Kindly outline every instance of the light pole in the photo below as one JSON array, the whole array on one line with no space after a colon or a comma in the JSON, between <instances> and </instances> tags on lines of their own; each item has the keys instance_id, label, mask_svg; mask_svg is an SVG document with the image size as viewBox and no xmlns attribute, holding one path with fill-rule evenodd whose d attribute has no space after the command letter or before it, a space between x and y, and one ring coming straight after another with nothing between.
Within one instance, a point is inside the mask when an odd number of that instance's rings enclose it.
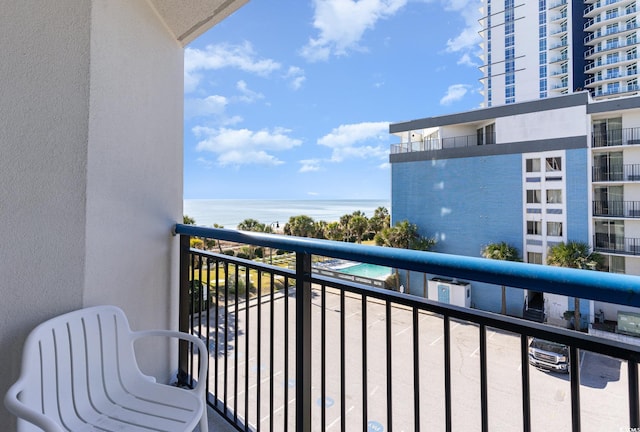
<instances>
[{"instance_id":1,"label":"light pole","mask_svg":"<svg viewBox=\"0 0 640 432\"><path fill-rule=\"evenodd\" d=\"M275 228L278 229L279 229L279 222L278 221L271 223L269 226L273 233L273 227L275 224ZM270 249L270 265L272 265L272 253L273 249L271 247Z\"/></svg>"}]
</instances>

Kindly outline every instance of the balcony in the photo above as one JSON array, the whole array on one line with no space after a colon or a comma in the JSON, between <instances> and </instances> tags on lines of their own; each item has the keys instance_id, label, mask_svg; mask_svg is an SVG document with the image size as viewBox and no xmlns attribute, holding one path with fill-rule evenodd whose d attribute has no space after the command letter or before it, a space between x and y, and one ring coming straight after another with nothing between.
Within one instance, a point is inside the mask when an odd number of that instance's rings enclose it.
<instances>
[{"instance_id":1,"label":"balcony","mask_svg":"<svg viewBox=\"0 0 640 432\"><path fill-rule=\"evenodd\" d=\"M436 151L452 149L459 149L473 147L481 145L488 145L496 143L496 139L495 134L486 134L481 138L477 135L471 135L451 137L441 138L425 138L419 141L405 142L391 145L390 150L391 154L406 153L428 151Z\"/></svg>"},{"instance_id":2,"label":"balcony","mask_svg":"<svg viewBox=\"0 0 640 432\"><path fill-rule=\"evenodd\" d=\"M640 86L637 84L631 84L627 85L617 86L612 86L606 89L593 91L590 95L594 98L615 96L619 96L619 95L636 93L640 91Z\"/></svg>"},{"instance_id":3,"label":"balcony","mask_svg":"<svg viewBox=\"0 0 640 432\"><path fill-rule=\"evenodd\" d=\"M592 182L635 182L640 181L640 164L625 164L623 165L606 167L594 166L592 170Z\"/></svg>"},{"instance_id":4,"label":"balcony","mask_svg":"<svg viewBox=\"0 0 640 432\"><path fill-rule=\"evenodd\" d=\"M640 201L593 201L592 204L593 216L598 217L609 217L632 218L640 218Z\"/></svg>"},{"instance_id":5,"label":"balcony","mask_svg":"<svg viewBox=\"0 0 640 432\"><path fill-rule=\"evenodd\" d=\"M640 128L624 128L622 129L611 129L601 132L594 132L592 136L592 147L596 148L617 146L640 145Z\"/></svg>"},{"instance_id":6,"label":"balcony","mask_svg":"<svg viewBox=\"0 0 640 432\"><path fill-rule=\"evenodd\" d=\"M621 237L614 234L596 233L594 237L594 250L599 252L610 253L614 253L628 255L640 255L640 238L635 238Z\"/></svg>"},{"instance_id":7,"label":"balcony","mask_svg":"<svg viewBox=\"0 0 640 432\"><path fill-rule=\"evenodd\" d=\"M579 291L582 298L640 307L640 281L637 277L613 274L301 238L178 225L175 230L180 236L181 328L205 338L210 349L209 405L239 430L301 431L322 430L495 430L582 430L583 421L596 431L640 426L638 371L639 347L539 323L448 304L394 291L325 276L313 271L318 257L356 261L412 271L413 278L426 273L473 281L570 296ZM289 258L290 266L274 266L268 262L251 261L212 251L190 248L190 235L265 248ZM531 336L568 345L569 374L542 373L530 365L528 344ZM196 361L188 347L183 347L179 355L183 380L188 383L191 368ZM617 378L601 382L604 373L599 362L610 362ZM590 376L589 367L598 372Z\"/></svg>"}]
</instances>

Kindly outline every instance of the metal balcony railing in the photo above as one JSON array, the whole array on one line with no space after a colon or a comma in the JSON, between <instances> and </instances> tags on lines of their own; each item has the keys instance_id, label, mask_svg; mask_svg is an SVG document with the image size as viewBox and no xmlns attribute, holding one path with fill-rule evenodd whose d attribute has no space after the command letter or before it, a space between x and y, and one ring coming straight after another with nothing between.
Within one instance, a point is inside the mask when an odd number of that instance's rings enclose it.
<instances>
[{"instance_id":1,"label":"metal balcony railing","mask_svg":"<svg viewBox=\"0 0 640 432\"><path fill-rule=\"evenodd\" d=\"M595 131L592 135L592 147L596 148L603 147L635 145L640 145L640 128L621 128L619 129L609 129L605 131Z\"/></svg>"},{"instance_id":2,"label":"metal balcony railing","mask_svg":"<svg viewBox=\"0 0 640 432\"><path fill-rule=\"evenodd\" d=\"M613 165L608 167L594 166L592 169L592 182L623 182L627 181L632 182L640 181L640 164L626 164L622 165Z\"/></svg>"},{"instance_id":3,"label":"metal balcony railing","mask_svg":"<svg viewBox=\"0 0 640 432\"><path fill-rule=\"evenodd\" d=\"M594 237L594 250L601 252L622 254L629 255L640 255L640 238L634 238L622 237L611 234L606 234L596 233Z\"/></svg>"},{"instance_id":4,"label":"metal balcony railing","mask_svg":"<svg viewBox=\"0 0 640 432\"><path fill-rule=\"evenodd\" d=\"M480 145L490 145L496 143L496 138L495 134L486 134L482 137L475 135L460 136L441 138L425 138L419 141L405 142L391 145L390 154L417 152L424 151L434 151L472 147Z\"/></svg>"},{"instance_id":5,"label":"metal balcony railing","mask_svg":"<svg viewBox=\"0 0 640 432\"><path fill-rule=\"evenodd\" d=\"M417 296L325 276L313 271L316 257L355 261L411 271L414 279L426 273L471 281L533 290L640 307L640 278L631 276L337 242L182 225L174 229L180 236L180 328L204 338L210 349L209 404L239 430L297 431L326 430L352 431L431 430L580 430L585 415L592 430L614 430L640 427L638 368L640 347L534 322L430 300ZM528 345L531 336L568 345L570 368L567 378L537 372L529 363ZM283 267L226 255L216 247L215 252L190 248L191 236L275 250L275 257L290 256L290 265ZM597 393L606 387L584 377L590 361L586 356L615 362L621 394ZM197 360L188 346L180 347L180 374L185 381Z\"/></svg>"},{"instance_id":6,"label":"metal balcony railing","mask_svg":"<svg viewBox=\"0 0 640 432\"><path fill-rule=\"evenodd\" d=\"M593 216L615 217L634 218L640 218L640 201L593 201Z\"/></svg>"}]
</instances>

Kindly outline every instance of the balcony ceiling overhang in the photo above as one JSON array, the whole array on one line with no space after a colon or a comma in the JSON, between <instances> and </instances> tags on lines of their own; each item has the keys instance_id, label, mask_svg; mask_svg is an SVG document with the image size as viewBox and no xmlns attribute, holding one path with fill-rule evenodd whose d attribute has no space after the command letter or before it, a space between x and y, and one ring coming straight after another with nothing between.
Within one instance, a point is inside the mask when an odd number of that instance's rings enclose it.
<instances>
[{"instance_id":1,"label":"balcony ceiling overhang","mask_svg":"<svg viewBox=\"0 0 640 432\"><path fill-rule=\"evenodd\" d=\"M249 1L247 0L149 0L176 39L183 46L185 46L230 15Z\"/></svg>"}]
</instances>

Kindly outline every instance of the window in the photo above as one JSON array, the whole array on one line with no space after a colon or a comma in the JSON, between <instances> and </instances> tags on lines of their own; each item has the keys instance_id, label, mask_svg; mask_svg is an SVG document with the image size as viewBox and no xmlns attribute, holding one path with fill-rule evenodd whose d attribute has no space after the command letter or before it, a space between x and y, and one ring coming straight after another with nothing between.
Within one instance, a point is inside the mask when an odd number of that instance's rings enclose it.
<instances>
[{"instance_id":1,"label":"window","mask_svg":"<svg viewBox=\"0 0 640 432\"><path fill-rule=\"evenodd\" d=\"M527 190L527 203L530 204L536 204L541 202L541 191L539 190Z\"/></svg>"},{"instance_id":2,"label":"window","mask_svg":"<svg viewBox=\"0 0 640 432\"><path fill-rule=\"evenodd\" d=\"M494 123L487 125L485 128L485 140L486 144L495 144L496 142L495 129L495 123Z\"/></svg>"},{"instance_id":3,"label":"window","mask_svg":"<svg viewBox=\"0 0 640 432\"><path fill-rule=\"evenodd\" d=\"M616 9L610 9L606 11L605 16L606 14L606 19L610 19L614 18L618 16L618 10Z\"/></svg>"},{"instance_id":4,"label":"window","mask_svg":"<svg viewBox=\"0 0 640 432\"><path fill-rule=\"evenodd\" d=\"M546 51L547 47L546 38L543 38L539 40L539 51Z\"/></svg>"},{"instance_id":5,"label":"window","mask_svg":"<svg viewBox=\"0 0 640 432\"><path fill-rule=\"evenodd\" d=\"M537 264L542 264L542 253L532 252L527 252L527 261L528 263Z\"/></svg>"},{"instance_id":6,"label":"window","mask_svg":"<svg viewBox=\"0 0 640 432\"><path fill-rule=\"evenodd\" d=\"M562 202L562 190L551 189L546 191L546 202L549 204L561 204Z\"/></svg>"},{"instance_id":7,"label":"window","mask_svg":"<svg viewBox=\"0 0 640 432\"><path fill-rule=\"evenodd\" d=\"M540 161L539 157L534 159L527 159L526 162L526 172L540 172Z\"/></svg>"},{"instance_id":8,"label":"window","mask_svg":"<svg viewBox=\"0 0 640 432\"><path fill-rule=\"evenodd\" d=\"M542 223L539 221L527 221L527 234L530 235L542 235Z\"/></svg>"},{"instance_id":9,"label":"window","mask_svg":"<svg viewBox=\"0 0 640 432\"><path fill-rule=\"evenodd\" d=\"M560 222L547 222L547 235L550 236L562 236L562 223Z\"/></svg>"},{"instance_id":10,"label":"window","mask_svg":"<svg viewBox=\"0 0 640 432\"><path fill-rule=\"evenodd\" d=\"M562 170L561 165L561 158L559 157L549 157L551 158L546 158L546 171L560 171Z\"/></svg>"}]
</instances>

